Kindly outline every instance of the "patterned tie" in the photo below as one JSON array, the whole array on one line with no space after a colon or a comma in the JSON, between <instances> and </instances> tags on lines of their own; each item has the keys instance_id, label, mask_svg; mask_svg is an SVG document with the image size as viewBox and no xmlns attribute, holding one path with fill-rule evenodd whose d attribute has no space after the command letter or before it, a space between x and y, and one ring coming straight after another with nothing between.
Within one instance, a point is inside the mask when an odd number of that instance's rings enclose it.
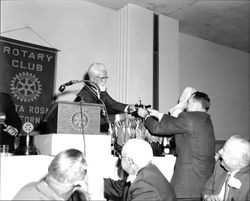
<instances>
[{"instance_id":1,"label":"patterned tie","mask_svg":"<svg viewBox=\"0 0 250 201\"><path fill-rule=\"evenodd\" d=\"M228 197L229 189L230 188L228 184L229 178L230 180L231 175L229 172L228 174L225 181L225 189L223 201L227 201Z\"/></svg>"}]
</instances>

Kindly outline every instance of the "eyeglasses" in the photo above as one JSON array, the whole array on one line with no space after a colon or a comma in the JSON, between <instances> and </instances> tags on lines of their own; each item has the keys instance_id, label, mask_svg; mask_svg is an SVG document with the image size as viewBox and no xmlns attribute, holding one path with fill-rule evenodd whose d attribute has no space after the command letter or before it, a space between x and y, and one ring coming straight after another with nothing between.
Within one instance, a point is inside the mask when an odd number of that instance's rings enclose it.
<instances>
[{"instance_id":1,"label":"eyeglasses","mask_svg":"<svg viewBox=\"0 0 250 201\"><path fill-rule=\"evenodd\" d=\"M105 80L109 78L108 76L102 76L104 77L98 76L94 76L97 78L101 80Z\"/></svg>"}]
</instances>

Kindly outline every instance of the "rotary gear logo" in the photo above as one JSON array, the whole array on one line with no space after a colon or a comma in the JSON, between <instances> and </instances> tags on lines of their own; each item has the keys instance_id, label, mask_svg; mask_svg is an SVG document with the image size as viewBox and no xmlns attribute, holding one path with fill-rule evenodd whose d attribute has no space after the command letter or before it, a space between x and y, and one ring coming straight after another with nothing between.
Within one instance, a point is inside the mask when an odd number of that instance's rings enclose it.
<instances>
[{"instance_id":1,"label":"rotary gear logo","mask_svg":"<svg viewBox=\"0 0 250 201\"><path fill-rule=\"evenodd\" d=\"M24 72L20 73L14 77L13 78L10 85L11 87L11 92L16 99L21 101L22 102L31 102L38 98L41 93L41 86L40 82L36 76L31 73L25 72L27 73Z\"/></svg>"},{"instance_id":2,"label":"rotary gear logo","mask_svg":"<svg viewBox=\"0 0 250 201\"><path fill-rule=\"evenodd\" d=\"M88 126L89 122L89 118L87 114L88 113L83 112L81 116L81 112L76 112L74 113L73 114L71 118L71 125L74 130L80 132L82 132L82 127L83 129L84 131Z\"/></svg>"}]
</instances>

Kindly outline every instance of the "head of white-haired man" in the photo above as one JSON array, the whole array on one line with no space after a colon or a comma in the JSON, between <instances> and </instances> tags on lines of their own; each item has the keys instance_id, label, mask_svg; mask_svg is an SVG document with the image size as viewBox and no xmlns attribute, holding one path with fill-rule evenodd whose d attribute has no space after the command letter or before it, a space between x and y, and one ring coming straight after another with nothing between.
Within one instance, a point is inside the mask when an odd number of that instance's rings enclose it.
<instances>
[{"instance_id":1,"label":"head of white-haired man","mask_svg":"<svg viewBox=\"0 0 250 201\"><path fill-rule=\"evenodd\" d=\"M225 144L221 150L219 150L219 157L220 155L221 165L229 172L231 172L238 171L247 166L250 164L250 145L249 141L245 139L240 136L236 135L235 135L233 136L232 136L227 140Z\"/></svg>"},{"instance_id":2,"label":"head of white-haired man","mask_svg":"<svg viewBox=\"0 0 250 201\"><path fill-rule=\"evenodd\" d=\"M98 85L101 91L105 91L106 89L106 82L108 78L106 67L104 64L100 63L93 63L89 66L88 70L88 74L90 81L91 81Z\"/></svg>"},{"instance_id":3,"label":"head of white-haired man","mask_svg":"<svg viewBox=\"0 0 250 201\"><path fill-rule=\"evenodd\" d=\"M141 169L151 163L153 158L153 152L151 147L149 143L143 140L139 139L130 139L123 146L120 158L121 158L121 163L122 167L128 174L133 175L137 175L140 169Z\"/></svg>"}]
</instances>

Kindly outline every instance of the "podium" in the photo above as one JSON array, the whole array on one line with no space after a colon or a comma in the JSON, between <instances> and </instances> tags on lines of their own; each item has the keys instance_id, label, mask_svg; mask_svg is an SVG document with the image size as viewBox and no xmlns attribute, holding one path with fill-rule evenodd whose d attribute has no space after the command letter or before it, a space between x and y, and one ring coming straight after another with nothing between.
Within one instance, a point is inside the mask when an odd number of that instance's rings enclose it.
<instances>
[{"instance_id":1,"label":"podium","mask_svg":"<svg viewBox=\"0 0 250 201\"><path fill-rule=\"evenodd\" d=\"M45 125L46 129L45 133L47 134L51 133L72 134L100 134L100 110L102 105L98 104L86 103L79 102L75 103L75 102L62 101L53 103L49 110L46 114L43 120L43 124Z\"/></svg>"}]
</instances>

